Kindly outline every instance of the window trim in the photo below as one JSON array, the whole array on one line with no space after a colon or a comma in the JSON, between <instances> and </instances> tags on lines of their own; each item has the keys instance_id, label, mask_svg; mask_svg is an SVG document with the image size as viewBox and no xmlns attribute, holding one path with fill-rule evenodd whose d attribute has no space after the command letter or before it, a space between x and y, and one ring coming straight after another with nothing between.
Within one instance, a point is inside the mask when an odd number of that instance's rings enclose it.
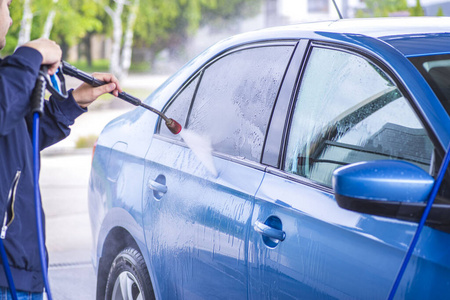
<instances>
[{"instance_id":1,"label":"window trim","mask_svg":"<svg viewBox=\"0 0 450 300\"><path fill-rule=\"evenodd\" d=\"M238 163L241 165L253 168L254 169L262 171L266 171L267 167L267 166L263 165L258 162L257 162L240 157L234 156L227 154L215 151L212 151L212 155L219 158L232 162ZM162 141L186 148L189 148L186 143L181 140L175 140L172 138L167 136L161 135L157 134L159 135L154 135L154 138Z\"/></svg>"},{"instance_id":2,"label":"window trim","mask_svg":"<svg viewBox=\"0 0 450 300\"><path fill-rule=\"evenodd\" d=\"M186 116L185 125L184 123L183 128L187 128L187 124L189 119L190 118L194 102L193 100L196 98L199 87L204 74L204 69L198 73L198 76L195 76L193 80L196 80L198 77L198 81L195 87L195 89L191 99L187 115Z\"/></svg>"},{"instance_id":3,"label":"window trim","mask_svg":"<svg viewBox=\"0 0 450 300\"><path fill-rule=\"evenodd\" d=\"M281 163L281 158L280 154L286 138L285 130L288 123L288 113L291 109L292 102L296 91L299 77L305 64L306 55L309 44L309 40L303 39L298 42L295 48L281 84L279 92L275 101L273 110L269 120L267 132L265 137L261 159L261 163L273 167L279 167ZM278 119L282 119L281 123L284 123L279 127L272 124Z\"/></svg>"}]
</instances>

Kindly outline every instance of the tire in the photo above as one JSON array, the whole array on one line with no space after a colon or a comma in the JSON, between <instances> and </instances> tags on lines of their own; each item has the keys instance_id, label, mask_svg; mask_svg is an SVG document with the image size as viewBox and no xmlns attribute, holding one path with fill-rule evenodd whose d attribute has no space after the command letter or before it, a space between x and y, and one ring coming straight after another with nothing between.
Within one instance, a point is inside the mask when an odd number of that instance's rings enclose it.
<instances>
[{"instance_id":1,"label":"tire","mask_svg":"<svg viewBox=\"0 0 450 300\"><path fill-rule=\"evenodd\" d=\"M106 300L126 300L130 299L135 300L151 300L155 299L151 282L144 259L140 252L133 248L129 247L120 252L113 261L109 273L106 286Z\"/></svg>"}]
</instances>

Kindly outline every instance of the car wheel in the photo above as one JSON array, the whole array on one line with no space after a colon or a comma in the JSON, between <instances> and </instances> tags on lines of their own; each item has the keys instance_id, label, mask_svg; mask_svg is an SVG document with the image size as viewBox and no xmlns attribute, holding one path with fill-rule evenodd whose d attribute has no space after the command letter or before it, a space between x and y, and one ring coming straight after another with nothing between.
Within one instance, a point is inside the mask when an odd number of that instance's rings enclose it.
<instances>
[{"instance_id":1,"label":"car wheel","mask_svg":"<svg viewBox=\"0 0 450 300\"><path fill-rule=\"evenodd\" d=\"M111 266L106 285L106 299L117 300L126 300L130 299L137 300L142 300L155 299L150 278L146 266L144 259L140 252L133 248L129 247L119 253L114 260Z\"/></svg>"}]
</instances>

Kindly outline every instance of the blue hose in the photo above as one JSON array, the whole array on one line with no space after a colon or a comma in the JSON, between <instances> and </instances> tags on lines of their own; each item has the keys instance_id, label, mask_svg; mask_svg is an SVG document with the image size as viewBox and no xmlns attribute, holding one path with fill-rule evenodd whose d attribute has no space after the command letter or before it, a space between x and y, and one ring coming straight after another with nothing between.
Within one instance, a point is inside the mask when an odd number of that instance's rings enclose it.
<instances>
[{"instance_id":1,"label":"blue hose","mask_svg":"<svg viewBox=\"0 0 450 300\"><path fill-rule=\"evenodd\" d=\"M391 300L393 299L398 288L407 266L412 255L415 247L417 243L421 232L425 224L425 222L431 209L433 203L436 197L444 177L446 171L448 167L450 159L450 144L449 144L438 174L437 178L434 184L424 211L416 231L412 241L404 258L400 269L398 273L395 281L391 289L388 299Z\"/></svg>"},{"instance_id":2,"label":"blue hose","mask_svg":"<svg viewBox=\"0 0 450 300\"><path fill-rule=\"evenodd\" d=\"M60 91L58 87L58 83L55 75L51 75L53 76L50 76L50 79L53 86L57 92L61 92Z\"/></svg>"},{"instance_id":3,"label":"blue hose","mask_svg":"<svg viewBox=\"0 0 450 300\"><path fill-rule=\"evenodd\" d=\"M4 239L0 239L0 253L4 269L7 279L13 300L17 300L17 294L12 276L11 270L10 269L6 252L4 247L3 240Z\"/></svg>"},{"instance_id":4,"label":"blue hose","mask_svg":"<svg viewBox=\"0 0 450 300\"><path fill-rule=\"evenodd\" d=\"M40 163L39 150L40 152L39 141L40 115L38 111L33 114L33 129L32 133L33 141L33 158L34 164L33 168L34 178L34 188L35 204L36 222L38 238L40 260L45 289L47 296L48 300L52 300L51 292L49 282L47 268L48 265L46 255L44 237L44 232L42 218L42 209L40 193L39 188L39 175Z\"/></svg>"},{"instance_id":5,"label":"blue hose","mask_svg":"<svg viewBox=\"0 0 450 300\"><path fill-rule=\"evenodd\" d=\"M32 95L31 101L33 116L32 141L33 151L33 178L35 205L36 227L38 238L38 243L41 267L45 290L48 300L52 300L52 297L49 282L47 269L48 267L44 237L44 232L42 216L42 207L39 187L40 153L39 133L40 129L40 116L43 112L44 95L46 84L45 79L46 69L45 67L45 72L41 72L37 79L35 88ZM0 239L0 254L4 268L12 298L17 300L17 294L9 265L5 248L2 239ZM51 81L54 85L54 89L60 94L56 79L53 74Z\"/></svg>"}]
</instances>

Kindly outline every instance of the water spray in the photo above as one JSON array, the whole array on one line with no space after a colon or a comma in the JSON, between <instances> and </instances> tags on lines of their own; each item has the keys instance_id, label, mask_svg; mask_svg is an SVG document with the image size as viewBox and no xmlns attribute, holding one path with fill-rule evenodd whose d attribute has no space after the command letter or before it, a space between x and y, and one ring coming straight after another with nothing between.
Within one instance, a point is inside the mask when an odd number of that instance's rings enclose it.
<instances>
[{"instance_id":1,"label":"water spray","mask_svg":"<svg viewBox=\"0 0 450 300\"><path fill-rule=\"evenodd\" d=\"M171 118L166 117L162 112L144 103L137 98L129 94L121 91L117 97L127 102L136 106L140 106L160 116L164 120L167 127L172 133L176 135L182 130L182 126L176 121ZM101 86L107 84L107 83L95 78L92 76L80 70L75 67L64 61L63 60L62 65L63 73L70 76L78 79L94 87Z\"/></svg>"}]
</instances>

